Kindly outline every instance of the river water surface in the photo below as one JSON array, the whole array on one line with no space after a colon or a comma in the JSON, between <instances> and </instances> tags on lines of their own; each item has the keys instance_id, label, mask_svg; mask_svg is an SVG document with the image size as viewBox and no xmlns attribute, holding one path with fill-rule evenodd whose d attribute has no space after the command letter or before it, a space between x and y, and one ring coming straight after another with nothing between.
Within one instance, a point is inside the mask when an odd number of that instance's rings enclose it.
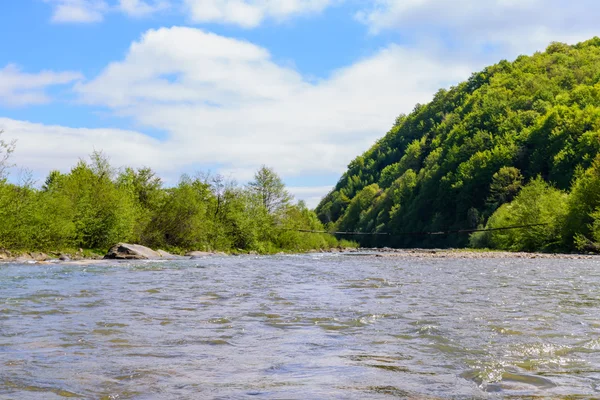
<instances>
[{"instance_id":1,"label":"river water surface","mask_svg":"<svg viewBox=\"0 0 600 400\"><path fill-rule=\"evenodd\" d=\"M304 255L264 257L220 257L178 262L139 262L95 264L0 265L0 399L59 399L66 398L115 399L326 399L451 398L600 398L600 262L595 260L513 259L435 259L355 257L341 255Z\"/></svg>"}]
</instances>

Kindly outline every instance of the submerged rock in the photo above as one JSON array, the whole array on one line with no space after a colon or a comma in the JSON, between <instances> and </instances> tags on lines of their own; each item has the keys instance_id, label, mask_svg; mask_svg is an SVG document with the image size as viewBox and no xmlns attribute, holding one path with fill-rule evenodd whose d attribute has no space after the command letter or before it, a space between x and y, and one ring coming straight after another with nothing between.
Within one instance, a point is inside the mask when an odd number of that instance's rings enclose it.
<instances>
[{"instance_id":1,"label":"submerged rock","mask_svg":"<svg viewBox=\"0 0 600 400\"><path fill-rule=\"evenodd\" d=\"M119 243L112 247L104 257L106 259L136 260L141 260L148 259L152 260L161 259L162 257L160 253L149 248L141 245L133 244Z\"/></svg>"},{"instance_id":2,"label":"submerged rock","mask_svg":"<svg viewBox=\"0 0 600 400\"><path fill-rule=\"evenodd\" d=\"M191 259L201 258L214 255L215 254L208 252L196 251L193 251L186 253L186 256L191 257Z\"/></svg>"},{"instance_id":3,"label":"submerged rock","mask_svg":"<svg viewBox=\"0 0 600 400\"><path fill-rule=\"evenodd\" d=\"M186 257L181 256L177 255L174 255L163 250L157 250L157 254L158 252L162 258L162 259L171 260L185 259Z\"/></svg>"}]
</instances>

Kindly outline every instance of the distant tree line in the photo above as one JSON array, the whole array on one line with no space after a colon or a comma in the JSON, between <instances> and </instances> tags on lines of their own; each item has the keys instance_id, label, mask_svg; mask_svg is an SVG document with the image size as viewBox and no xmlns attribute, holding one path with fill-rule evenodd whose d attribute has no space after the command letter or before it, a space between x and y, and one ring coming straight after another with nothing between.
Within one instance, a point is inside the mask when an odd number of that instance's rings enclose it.
<instances>
[{"instance_id":1,"label":"distant tree line","mask_svg":"<svg viewBox=\"0 0 600 400\"><path fill-rule=\"evenodd\" d=\"M411 114L399 116L391 130L365 153L352 161L334 189L322 200L316 210L320 220L331 229L342 231L387 232L392 236L363 236L360 243L367 246L422 247L459 247L470 246L514 250L540 250L553 251L596 250L600 248L600 97L600 38L593 39L573 46L560 43L552 43L544 53L519 57L513 62L503 61L472 75L470 79L449 90L440 90L429 104L416 106ZM525 229L476 233L472 235L411 235L406 233L512 226L525 224L545 224Z\"/></svg>"},{"instance_id":2,"label":"distant tree line","mask_svg":"<svg viewBox=\"0 0 600 400\"><path fill-rule=\"evenodd\" d=\"M102 153L94 151L89 161L80 160L67 174L52 170L40 188L26 175L18 184L9 182L7 175L10 156L16 143L3 141L0 134L0 249L21 250L59 251L69 249L92 249L102 252L118 242L130 242L179 253L190 250L272 253L282 251L305 251L311 249L326 249L351 243L340 243L332 235L300 233L298 229L323 230L323 226L314 213L301 201L295 204L278 175L270 168L263 166L248 185L242 186L219 175L199 174L195 176L183 175L176 186L166 188L161 180L150 168L113 168Z\"/></svg>"}]
</instances>

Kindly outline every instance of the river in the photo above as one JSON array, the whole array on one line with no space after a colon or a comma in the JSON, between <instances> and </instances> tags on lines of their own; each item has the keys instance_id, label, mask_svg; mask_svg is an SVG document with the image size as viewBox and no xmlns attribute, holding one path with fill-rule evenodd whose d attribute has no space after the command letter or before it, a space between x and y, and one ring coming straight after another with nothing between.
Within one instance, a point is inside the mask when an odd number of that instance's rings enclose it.
<instances>
[{"instance_id":1,"label":"river","mask_svg":"<svg viewBox=\"0 0 600 400\"><path fill-rule=\"evenodd\" d=\"M177 262L109 262L89 265L71 264L0 264L0 399L57 399L70 398L111 399L379 399L402 398L577 398L600 397L600 260L383 258L325 254L314 255L219 257Z\"/></svg>"}]
</instances>

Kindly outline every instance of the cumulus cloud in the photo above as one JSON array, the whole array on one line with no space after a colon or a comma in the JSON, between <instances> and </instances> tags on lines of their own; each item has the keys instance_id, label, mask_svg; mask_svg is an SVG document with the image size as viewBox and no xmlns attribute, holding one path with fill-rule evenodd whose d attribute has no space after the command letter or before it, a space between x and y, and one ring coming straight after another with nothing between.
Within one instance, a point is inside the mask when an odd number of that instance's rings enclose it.
<instances>
[{"instance_id":1,"label":"cumulus cloud","mask_svg":"<svg viewBox=\"0 0 600 400\"><path fill-rule=\"evenodd\" d=\"M10 64L0 70L0 105L11 106L21 106L45 103L51 101L45 92L46 87L52 86L68 84L73 82L82 78L81 74L76 72L60 72L44 71L37 73L23 73L16 65Z\"/></svg>"},{"instance_id":2,"label":"cumulus cloud","mask_svg":"<svg viewBox=\"0 0 600 400\"><path fill-rule=\"evenodd\" d=\"M104 14L108 8L106 2L102 0L45 0L53 5L52 21L58 23L84 23L97 22L102 20Z\"/></svg>"},{"instance_id":3,"label":"cumulus cloud","mask_svg":"<svg viewBox=\"0 0 600 400\"><path fill-rule=\"evenodd\" d=\"M447 51L463 57L481 57L481 52L493 54L495 58L522 54L544 49L552 41L577 42L599 34L597 26L597 16L600 11L600 3L594 0L579 0L575 2L563 0L458 0L454 1L436 0L374 0L356 15L359 20L368 25L373 34L390 29L399 31L407 38L421 45L425 42L436 42L442 46L447 47Z\"/></svg>"},{"instance_id":4,"label":"cumulus cloud","mask_svg":"<svg viewBox=\"0 0 600 400\"><path fill-rule=\"evenodd\" d=\"M53 6L52 21L58 23L89 23L102 21L106 13L113 12L121 12L133 17L142 17L170 7L172 0L68 0L44 0Z\"/></svg>"},{"instance_id":5,"label":"cumulus cloud","mask_svg":"<svg viewBox=\"0 0 600 400\"><path fill-rule=\"evenodd\" d=\"M297 15L319 12L331 4L334 0L279 0L275 1L271 0L184 0L184 2L191 13L191 19L195 22L214 22L232 24L238 25L249 28L258 26L264 19L269 18L277 20L282 20Z\"/></svg>"},{"instance_id":6,"label":"cumulus cloud","mask_svg":"<svg viewBox=\"0 0 600 400\"><path fill-rule=\"evenodd\" d=\"M4 130L3 139L16 140L17 144L14 156L14 161L17 165L28 168L39 174L45 174L49 171L55 169L67 171L74 166L78 159L85 158L95 150L102 151L109 156L115 165L130 165L136 167L147 165L152 165L164 171L170 171L168 160L160 157L160 142L143 134L131 131L115 129L99 129L71 128L60 126L52 126L24 121L19 121L7 118L0 118L0 130ZM131 157L133 152L136 157Z\"/></svg>"},{"instance_id":7,"label":"cumulus cloud","mask_svg":"<svg viewBox=\"0 0 600 400\"><path fill-rule=\"evenodd\" d=\"M166 9L170 7L170 2L167 0L155 0L150 2L142 0L119 0L118 7L121 11L128 15L135 17L140 17L148 15Z\"/></svg>"},{"instance_id":8,"label":"cumulus cloud","mask_svg":"<svg viewBox=\"0 0 600 400\"><path fill-rule=\"evenodd\" d=\"M317 81L307 78L293 68L276 63L268 50L247 41L221 36L198 29L177 27L151 30L131 45L125 57L108 64L99 75L75 86L81 102L104 108L135 123L141 132L50 127L9 120L1 121L8 133L16 130L20 136L16 161L43 171L55 159L68 166L94 149L105 149L116 164L149 165L164 175L192 171L200 165L220 166L220 172L242 181L248 180L262 163L271 166L285 177L324 173L341 173L351 159L365 150L389 128L397 115L411 110L415 103L427 102L439 87L447 87L468 77L470 73L492 62L543 49L552 41L576 42L600 34L595 20L600 4L590 0L571 2L564 0L455 0L372 0L351 4L363 9L355 15L374 34L394 30L403 38L402 45L388 44L351 65L332 71L328 77ZM258 26L266 20L280 21L294 16L319 12L340 0L45 0L55 4L55 21L96 21L109 12L123 12L133 16L144 16L168 7L187 12L190 21L233 24L249 28ZM6 103L23 104L47 101L44 90L47 85L73 82L77 77L50 73L41 83L12 67L0 71L0 94ZM325 188L294 188L297 197L315 200ZM144 130L165 132L161 141L141 134Z\"/></svg>"},{"instance_id":9,"label":"cumulus cloud","mask_svg":"<svg viewBox=\"0 0 600 400\"><path fill-rule=\"evenodd\" d=\"M308 208L315 208L323 197L332 189L332 186L316 186L314 187L291 187L287 188L288 192L289 192L293 195L295 199L304 200Z\"/></svg>"},{"instance_id":10,"label":"cumulus cloud","mask_svg":"<svg viewBox=\"0 0 600 400\"><path fill-rule=\"evenodd\" d=\"M110 12L121 12L133 17L143 17L168 8L176 9L188 16L191 21L197 23L220 23L236 25L248 28L258 27L266 18L281 21L294 16L317 13L335 2L342 2L343 0L199 0L43 0L53 5L52 21L59 23L86 23L102 21L105 15Z\"/></svg>"},{"instance_id":11,"label":"cumulus cloud","mask_svg":"<svg viewBox=\"0 0 600 400\"><path fill-rule=\"evenodd\" d=\"M223 170L241 180L249 178L259 165L268 164L284 175L295 175L312 172L341 172L349 161L368 147L390 127L398 113L410 111L416 102L426 102L437 89L468 77L470 68L463 65L443 65L418 53L392 45L352 65L333 72L329 78L315 83L307 80L295 70L276 64L267 50L248 42L220 36L197 29L175 27L148 31L140 41L132 44L125 59L112 63L97 77L89 82L77 84L76 90L85 102L110 108L117 115L132 118L139 126L166 131L168 138L160 146L161 155L182 170L197 163L221 165Z\"/></svg>"}]
</instances>

